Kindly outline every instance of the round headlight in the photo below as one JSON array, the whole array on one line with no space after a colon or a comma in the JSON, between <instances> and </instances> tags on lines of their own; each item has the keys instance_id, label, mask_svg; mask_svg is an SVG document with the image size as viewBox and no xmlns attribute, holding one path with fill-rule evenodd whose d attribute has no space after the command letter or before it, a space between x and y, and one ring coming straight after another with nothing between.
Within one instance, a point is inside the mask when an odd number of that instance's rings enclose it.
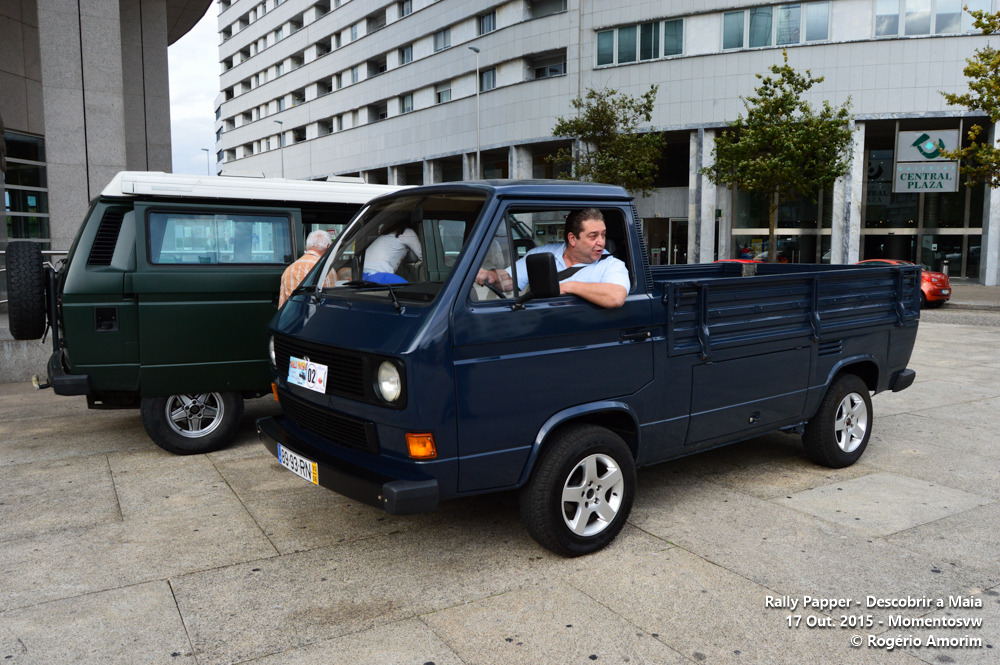
<instances>
[{"instance_id":1,"label":"round headlight","mask_svg":"<svg viewBox=\"0 0 1000 665\"><path fill-rule=\"evenodd\" d=\"M381 363L378 368L376 386L381 398L388 402L394 402L399 398L402 392L402 386L399 371L395 365L387 360Z\"/></svg>"},{"instance_id":2,"label":"round headlight","mask_svg":"<svg viewBox=\"0 0 1000 665\"><path fill-rule=\"evenodd\" d=\"M270 335L268 342L268 350L270 362L273 367L277 367L276 361L276 357L274 345L274 337Z\"/></svg>"}]
</instances>

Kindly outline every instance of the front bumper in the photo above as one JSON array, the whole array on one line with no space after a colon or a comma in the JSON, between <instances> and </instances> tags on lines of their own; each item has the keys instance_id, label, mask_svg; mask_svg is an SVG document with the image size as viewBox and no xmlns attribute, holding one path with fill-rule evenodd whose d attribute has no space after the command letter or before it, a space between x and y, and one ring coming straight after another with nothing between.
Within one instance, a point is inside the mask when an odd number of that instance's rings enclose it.
<instances>
[{"instance_id":1,"label":"front bumper","mask_svg":"<svg viewBox=\"0 0 1000 665\"><path fill-rule=\"evenodd\" d=\"M379 473L349 462L328 457L319 459L309 446L298 440L284 427L278 418L268 417L257 420L256 427L259 437L272 455L278 458L278 444L318 464L318 484L339 494L366 504L383 509L389 514L400 515L423 513L436 511L439 500L439 487L436 479L406 480Z\"/></svg>"},{"instance_id":2,"label":"front bumper","mask_svg":"<svg viewBox=\"0 0 1000 665\"><path fill-rule=\"evenodd\" d=\"M48 361L47 367L48 381L56 394L66 396L89 395L90 391L88 375L76 375L67 373L62 362L64 352L60 349L52 353Z\"/></svg>"}]
</instances>

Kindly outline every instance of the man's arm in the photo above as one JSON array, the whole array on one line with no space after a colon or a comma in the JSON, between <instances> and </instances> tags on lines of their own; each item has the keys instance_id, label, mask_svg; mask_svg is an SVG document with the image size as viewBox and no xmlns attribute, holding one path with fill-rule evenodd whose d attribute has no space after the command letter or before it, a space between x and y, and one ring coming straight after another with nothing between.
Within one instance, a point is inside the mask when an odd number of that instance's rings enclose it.
<instances>
[{"instance_id":1,"label":"man's arm","mask_svg":"<svg viewBox=\"0 0 1000 665\"><path fill-rule=\"evenodd\" d=\"M560 284L560 293L576 295L602 307L609 308L618 308L624 304L627 294L627 289L618 284L601 282L593 283L574 281L565 281Z\"/></svg>"}]
</instances>

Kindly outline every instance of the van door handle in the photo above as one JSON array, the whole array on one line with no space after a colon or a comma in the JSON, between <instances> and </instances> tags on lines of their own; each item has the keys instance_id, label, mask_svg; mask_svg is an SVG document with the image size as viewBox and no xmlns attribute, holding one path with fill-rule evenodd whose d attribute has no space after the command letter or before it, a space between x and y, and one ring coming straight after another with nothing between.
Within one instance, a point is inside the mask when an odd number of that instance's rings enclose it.
<instances>
[{"instance_id":1,"label":"van door handle","mask_svg":"<svg viewBox=\"0 0 1000 665\"><path fill-rule=\"evenodd\" d=\"M621 331L619 337L621 342L637 342L644 341L651 338L651 331L647 329L648 330L630 331Z\"/></svg>"}]
</instances>

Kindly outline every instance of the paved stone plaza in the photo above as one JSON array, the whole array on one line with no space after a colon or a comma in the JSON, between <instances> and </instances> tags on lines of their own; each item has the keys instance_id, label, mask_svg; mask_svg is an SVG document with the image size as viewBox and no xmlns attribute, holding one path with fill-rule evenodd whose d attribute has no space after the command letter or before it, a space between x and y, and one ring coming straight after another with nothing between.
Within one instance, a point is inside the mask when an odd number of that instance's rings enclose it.
<instances>
[{"instance_id":1,"label":"paved stone plaza","mask_svg":"<svg viewBox=\"0 0 1000 665\"><path fill-rule=\"evenodd\" d=\"M999 311L978 311L976 325L950 323L948 309L925 313L912 362L918 380L904 393L876 395L873 439L859 465L835 472L806 462L796 435L774 435L641 471L631 523L608 549L581 559L559 559L533 542L519 522L515 495L488 496L447 503L433 516L393 517L312 486L279 467L253 433L253 419L278 411L268 398L251 402L236 445L208 456L174 457L157 448L144 434L137 411L87 411L83 398L63 398L21 382L0 385L0 660L10 664L133 663L288 665L294 663L453 664L678 663L995 663L1000 653L1000 445L1000 342Z\"/></svg>"}]
</instances>

